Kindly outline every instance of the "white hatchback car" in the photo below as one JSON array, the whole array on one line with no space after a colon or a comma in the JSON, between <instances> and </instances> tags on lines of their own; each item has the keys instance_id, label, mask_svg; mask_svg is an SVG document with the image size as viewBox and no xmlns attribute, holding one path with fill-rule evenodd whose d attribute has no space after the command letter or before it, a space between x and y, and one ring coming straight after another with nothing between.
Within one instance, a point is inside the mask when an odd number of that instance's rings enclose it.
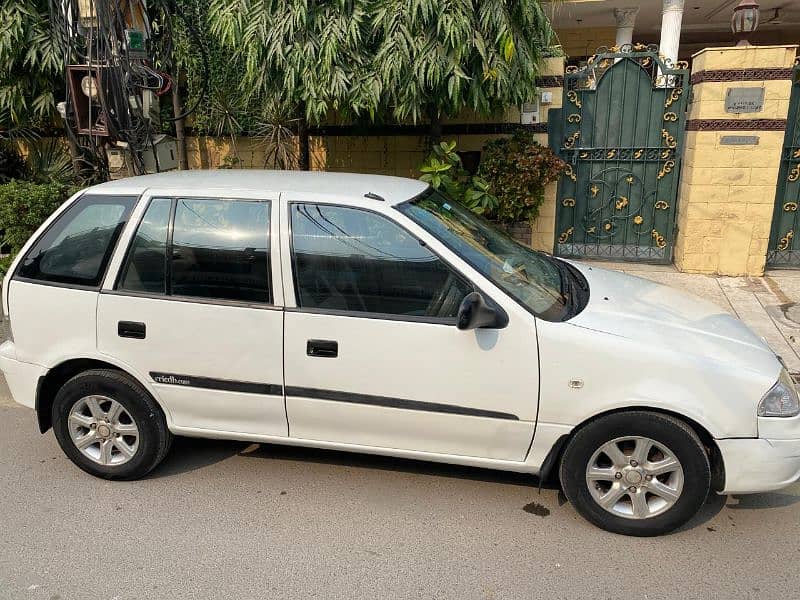
<instances>
[{"instance_id":1,"label":"white hatchback car","mask_svg":"<svg viewBox=\"0 0 800 600\"><path fill-rule=\"evenodd\" d=\"M92 187L71 198L40 228L19 255L4 282L3 304L13 338L0 345L0 365L16 401L36 410L42 433L52 428L64 452L84 471L110 480L143 477L165 457L173 434L300 445L437 461L558 477L567 497L585 518L609 531L650 536L679 527L698 511L711 489L724 493L759 492L784 487L800 477L800 407L792 380L768 346L735 318L705 301L638 278L548 256L519 245L475 215L417 180L348 174L245 171L189 172L129 178Z\"/></svg>"}]
</instances>

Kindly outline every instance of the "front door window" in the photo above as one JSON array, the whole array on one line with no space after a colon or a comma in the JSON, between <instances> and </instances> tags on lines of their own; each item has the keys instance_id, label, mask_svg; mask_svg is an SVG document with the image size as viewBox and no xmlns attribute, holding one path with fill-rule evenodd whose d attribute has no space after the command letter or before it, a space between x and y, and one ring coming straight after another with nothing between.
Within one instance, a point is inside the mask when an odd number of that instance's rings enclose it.
<instances>
[{"instance_id":1,"label":"front door window","mask_svg":"<svg viewBox=\"0 0 800 600\"><path fill-rule=\"evenodd\" d=\"M302 308L453 320L465 295L472 291L472 286L433 253L420 241L394 222L374 212L355 208L321 204L291 203L292 255L298 306Z\"/></svg>"}]
</instances>

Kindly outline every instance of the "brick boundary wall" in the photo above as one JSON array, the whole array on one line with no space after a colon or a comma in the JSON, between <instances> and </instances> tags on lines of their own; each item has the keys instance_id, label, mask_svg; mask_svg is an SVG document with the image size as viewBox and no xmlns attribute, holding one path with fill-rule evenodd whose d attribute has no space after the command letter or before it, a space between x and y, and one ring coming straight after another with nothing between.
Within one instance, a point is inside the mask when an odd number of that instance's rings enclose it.
<instances>
[{"instance_id":1,"label":"brick boundary wall","mask_svg":"<svg viewBox=\"0 0 800 600\"><path fill-rule=\"evenodd\" d=\"M395 125L389 124L366 127L354 125L325 125L308 127L310 135L319 137L334 136L375 137L394 136L427 136L430 127L426 125ZM489 122L485 123L446 123L442 125L442 136L465 135L503 135L512 133L516 130L522 129L544 134L548 132L547 123L537 123L529 125L523 125L518 123L498 122Z\"/></svg>"}]
</instances>

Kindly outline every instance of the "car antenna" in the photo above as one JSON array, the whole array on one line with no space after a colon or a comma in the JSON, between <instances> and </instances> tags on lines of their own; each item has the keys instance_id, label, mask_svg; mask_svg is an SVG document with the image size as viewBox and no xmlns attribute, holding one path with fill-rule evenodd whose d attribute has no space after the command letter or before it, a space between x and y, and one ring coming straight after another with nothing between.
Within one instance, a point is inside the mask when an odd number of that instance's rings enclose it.
<instances>
[{"instance_id":1,"label":"car antenna","mask_svg":"<svg viewBox=\"0 0 800 600\"><path fill-rule=\"evenodd\" d=\"M367 198L380 201L385 201L385 198L375 193L372 192L368 192L364 194L364 197Z\"/></svg>"}]
</instances>

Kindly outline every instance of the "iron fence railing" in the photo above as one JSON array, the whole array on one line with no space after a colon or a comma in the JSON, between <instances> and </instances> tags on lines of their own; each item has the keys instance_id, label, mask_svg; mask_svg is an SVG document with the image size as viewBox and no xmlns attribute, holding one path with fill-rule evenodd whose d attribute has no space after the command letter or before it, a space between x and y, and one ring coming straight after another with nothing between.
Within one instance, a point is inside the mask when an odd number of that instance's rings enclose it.
<instances>
[{"instance_id":1,"label":"iron fence railing","mask_svg":"<svg viewBox=\"0 0 800 600\"><path fill-rule=\"evenodd\" d=\"M793 71L792 88L777 184L772 226L767 257L768 265L774 267L796 267L800 266L800 214L800 62L797 62Z\"/></svg>"}]
</instances>

